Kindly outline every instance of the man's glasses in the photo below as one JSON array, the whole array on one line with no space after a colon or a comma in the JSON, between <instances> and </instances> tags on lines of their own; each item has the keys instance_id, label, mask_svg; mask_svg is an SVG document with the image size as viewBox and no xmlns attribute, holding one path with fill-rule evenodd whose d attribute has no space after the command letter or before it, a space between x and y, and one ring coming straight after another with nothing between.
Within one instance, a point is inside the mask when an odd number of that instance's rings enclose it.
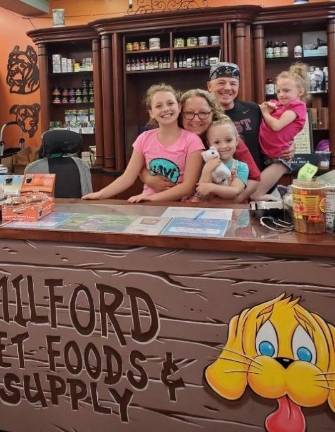
<instances>
[{"instance_id":1,"label":"man's glasses","mask_svg":"<svg viewBox=\"0 0 335 432\"><path fill-rule=\"evenodd\" d=\"M206 111L208 112L202 111L198 112L188 111L183 111L183 117L188 120L192 120L197 116L200 120L204 120L208 119L212 111Z\"/></svg>"}]
</instances>

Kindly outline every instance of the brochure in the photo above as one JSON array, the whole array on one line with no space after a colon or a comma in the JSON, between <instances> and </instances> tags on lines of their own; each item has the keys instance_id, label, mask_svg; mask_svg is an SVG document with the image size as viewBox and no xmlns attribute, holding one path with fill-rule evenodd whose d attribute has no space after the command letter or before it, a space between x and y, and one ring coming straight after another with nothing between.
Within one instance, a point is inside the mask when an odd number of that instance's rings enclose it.
<instances>
[{"instance_id":1,"label":"brochure","mask_svg":"<svg viewBox=\"0 0 335 432\"><path fill-rule=\"evenodd\" d=\"M210 219L198 218L194 219L182 217L176 217L171 219L169 223L165 226L161 232L162 235L186 236L197 237L224 237L225 234L229 225L229 221L225 219Z\"/></svg>"},{"instance_id":2,"label":"brochure","mask_svg":"<svg viewBox=\"0 0 335 432\"><path fill-rule=\"evenodd\" d=\"M124 233L135 234L156 235L160 234L161 231L170 220L169 218L154 217L148 216L143 216L136 219L125 229Z\"/></svg>"},{"instance_id":3,"label":"brochure","mask_svg":"<svg viewBox=\"0 0 335 432\"><path fill-rule=\"evenodd\" d=\"M201 218L218 219L224 219L231 220L232 216L232 209L212 208L206 208L184 207L168 207L163 213L160 217L173 218L177 217L184 218L188 218L197 219Z\"/></svg>"},{"instance_id":4,"label":"brochure","mask_svg":"<svg viewBox=\"0 0 335 432\"><path fill-rule=\"evenodd\" d=\"M56 228L61 224L65 222L71 215L70 213L55 212L46 216L39 220L35 221L16 221L10 222L6 224L6 228L20 228L27 229L25 228L34 229L52 229Z\"/></svg>"},{"instance_id":5,"label":"brochure","mask_svg":"<svg viewBox=\"0 0 335 432\"><path fill-rule=\"evenodd\" d=\"M0 175L0 187L1 185L4 191L4 196L19 196L20 194L21 189L23 181L23 175L9 175L3 174L5 175Z\"/></svg>"},{"instance_id":6,"label":"brochure","mask_svg":"<svg viewBox=\"0 0 335 432\"><path fill-rule=\"evenodd\" d=\"M61 230L65 230L95 232L114 232L119 233L124 231L136 217L132 216L121 215L115 214L111 215L76 213L72 213L69 218L58 226L57 228Z\"/></svg>"}]
</instances>

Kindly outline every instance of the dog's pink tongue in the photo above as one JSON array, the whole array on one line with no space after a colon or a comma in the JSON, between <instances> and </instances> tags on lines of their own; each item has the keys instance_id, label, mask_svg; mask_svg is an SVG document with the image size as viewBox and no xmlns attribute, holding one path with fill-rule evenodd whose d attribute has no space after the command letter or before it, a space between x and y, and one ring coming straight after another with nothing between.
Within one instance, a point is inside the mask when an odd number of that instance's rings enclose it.
<instances>
[{"instance_id":1,"label":"dog's pink tongue","mask_svg":"<svg viewBox=\"0 0 335 432\"><path fill-rule=\"evenodd\" d=\"M286 396L278 399L278 409L272 413L266 418L265 422L266 432L305 432L305 419L300 406L297 405L293 402Z\"/></svg>"}]
</instances>

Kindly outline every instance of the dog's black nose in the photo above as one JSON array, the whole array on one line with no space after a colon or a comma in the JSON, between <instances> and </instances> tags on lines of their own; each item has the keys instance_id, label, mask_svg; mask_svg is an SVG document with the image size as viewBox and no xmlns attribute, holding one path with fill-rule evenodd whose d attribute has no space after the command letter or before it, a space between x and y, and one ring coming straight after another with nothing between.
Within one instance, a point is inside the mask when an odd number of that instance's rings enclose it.
<instances>
[{"instance_id":1,"label":"dog's black nose","mask_svg":"<svg viewBox=\"0 0 335 432\"><path fill-rule=\"evenodd\" d=\"M285 369L289 367L288 366L295 360L291 359L282 357L276 357L275 360L281 364Z\"/></svg>"}]
</instances>

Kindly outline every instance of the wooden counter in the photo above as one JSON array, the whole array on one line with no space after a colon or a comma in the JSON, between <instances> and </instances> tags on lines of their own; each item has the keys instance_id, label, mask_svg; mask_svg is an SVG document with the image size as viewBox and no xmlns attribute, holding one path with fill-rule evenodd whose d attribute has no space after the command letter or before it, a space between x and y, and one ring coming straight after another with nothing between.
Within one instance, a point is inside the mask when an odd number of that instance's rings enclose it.
<instances>
[{"instance_id":1,"label":"wooden counter","mask_svg":"<svg viewBox=\"0 0 335 432\"><path fill-rule=\"evenodd\" d=\"M334 430L335 421L335 331L334 327L335 258L334 235L303 236L292 233L281 234L271 233L250 218L246 208L235 207L230 229L224 239L204 239L43 230L1 228L0 386L0 430L20 432L93 432L159 430L163 432L217 431L324 432ZM57 210L101 214L117 211L127 214L159 216L165 208L160 206L142 205L130 206L120 202L82 202L64 201L57 204ZM269 417L279 404L277 415Z\"/></svg>"},{"instance_id":2,"label":"wooden counter","mask_svg":"<svg viewBox=\"0 0 335 432\"><path fill-rule=\"evenodd\" d=\"M229 204L229 208L234 208L233 221L224 239L208 238L194 238L184 237L132 235L113 233L74 231L15 229L8 229L4 225L0 231L2 239L39 240L61 242L93 243L103 245L170 247L177 247L181 249L262 253L269 253L278 255L335 257L335 236L330 234L320 235L307 235L294 232L280 233L273 232L261 227L258 221L245 214L249 206ZM113 214L116 210L122 214L133 215L160 216L169 204L165 206L148 204L130 205L126 201L118 200L93 201L71 200L58 200L57 210L64 212L72 212L96 214ZM238 219L243 211L249 222L241 231ZM184 204L174 203L175 206L183 206ZM191 205L187 206L203 206L203 204ZM210 207L220 207L213 203Z\"/></svg>"}]
</instances>

